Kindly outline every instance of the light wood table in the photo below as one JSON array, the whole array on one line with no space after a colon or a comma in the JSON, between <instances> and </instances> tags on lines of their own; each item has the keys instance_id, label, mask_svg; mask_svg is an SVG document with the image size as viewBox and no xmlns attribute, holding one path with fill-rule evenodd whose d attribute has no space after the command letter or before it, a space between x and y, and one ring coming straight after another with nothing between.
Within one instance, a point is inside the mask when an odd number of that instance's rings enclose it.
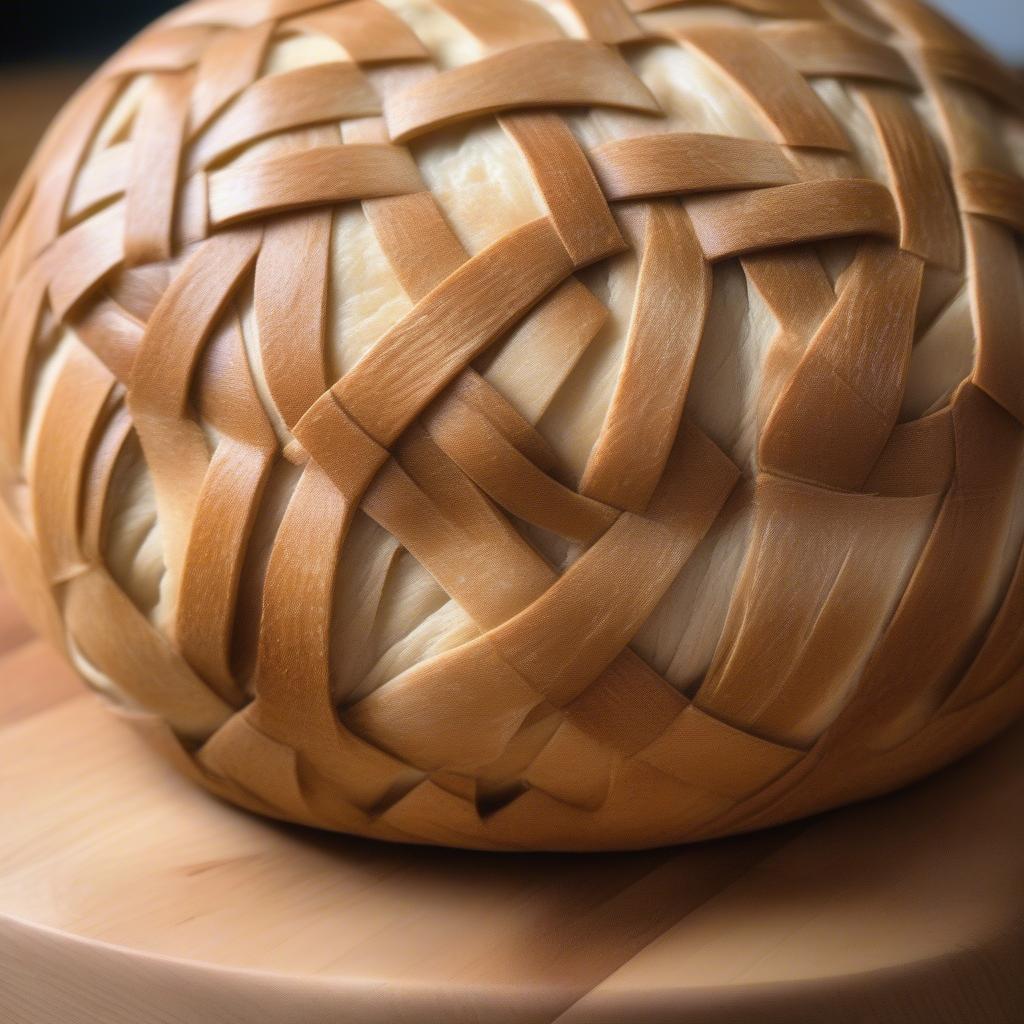
<instances>
[{"instance_id":1,"label":"light wood table","mask_svg":"<svg viewBox=\"0 0 1024 1024\"><path fill-rule=\"evenodd\" d=\"M371 1024L379 1022L511 1022L726 1024L865 1024L1010 1024L1024 1020L1024 732L1020 725L981 752L910 791L775 831L691 847L629 855L545 856L480 854L379 844L274 824L223 805L180 778L74 679L62 662L29 633L4 591L0 591L0 1021L9 1024Z\"/></svg>"}]
</instances>

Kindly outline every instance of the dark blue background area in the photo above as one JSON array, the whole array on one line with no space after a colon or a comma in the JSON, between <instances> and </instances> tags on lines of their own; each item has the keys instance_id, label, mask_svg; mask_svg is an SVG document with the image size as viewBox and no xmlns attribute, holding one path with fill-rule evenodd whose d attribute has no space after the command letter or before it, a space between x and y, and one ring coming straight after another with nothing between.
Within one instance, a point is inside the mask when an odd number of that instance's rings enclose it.
<instances>
[{"instance_id":1,"label":"dark blue background area","mask_svg":"<svg viewBox=\"0 0 1024 1024\"><path fill-rule=\"evenodd\" d=\"M0 0L3 17L3 30L0 34L0 62L9 63L54 58L100 58L107 55L158 16L177 4L171 0Z\"/></svg>"}]
</instances>

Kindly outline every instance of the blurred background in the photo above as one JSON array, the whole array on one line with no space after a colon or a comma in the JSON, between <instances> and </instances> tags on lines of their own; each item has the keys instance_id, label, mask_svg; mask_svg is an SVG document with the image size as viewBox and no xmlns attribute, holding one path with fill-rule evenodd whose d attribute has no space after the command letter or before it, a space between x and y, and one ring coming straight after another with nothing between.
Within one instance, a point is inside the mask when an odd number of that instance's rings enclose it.
<instances>
[{"instance_id":1,"label":"blurred background","mask_svg":"<svg viewBox=\"0 0 1024 1024\"><path fill-rule=\"evenodd\" d=\"M156 17L177 4L168 0L1 0L5 28L0 34L0 198L2 204L43 129L67 96L98 62ZM1004 57L1012 65L1024 68L1024 0L931 0Z\"/></svg>"},{"instance_id":2,"label":"blurred background","mask_svg":"<svg viewBox=\"0 0 1024 1024\"><path fill-rule=\"evenodd\" d=\"M5 30L0 36L0 59L6 62L59 57L82 59L97 58L107 53L122 41L175 4L164 0L4 0ZM930 0L959 20L1012 63L1024 64L1024 3L1020 0Z\"/></svg>"},{"instance_id":3,"label":"blurred background","mask_svg":"<svg viewBox=\"0 0 1024 1024\"><path fill-rule=\"evenodd\" d=\"M929 0L932 4L959 22L1011 65L1024 67L1024 0Z\"/></svg>"}]
</instances>

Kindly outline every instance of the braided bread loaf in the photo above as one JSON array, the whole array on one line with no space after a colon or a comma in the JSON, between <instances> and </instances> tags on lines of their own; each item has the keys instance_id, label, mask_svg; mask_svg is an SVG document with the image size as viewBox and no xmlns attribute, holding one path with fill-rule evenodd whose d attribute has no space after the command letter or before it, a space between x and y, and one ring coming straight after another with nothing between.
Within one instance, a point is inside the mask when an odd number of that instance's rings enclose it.
<instances>
[{"instance_id":1,"label":"braided bread loaf","mask_svg":"<svg viewBox=\"0 0 1024 1024\"><path fill-rule=\"evenodd\" d=\"M754 828L890 789L944 764L990 736L1024 706L1024 271L1024 99L1013 74L915 0L348 0L199 0L166 16L96 72L48 133L0 222L0 556L31 615L92 685L184 771L221 796L268 815L385 838L489 848L634 848Z\"/></svg>"}]
</instances>

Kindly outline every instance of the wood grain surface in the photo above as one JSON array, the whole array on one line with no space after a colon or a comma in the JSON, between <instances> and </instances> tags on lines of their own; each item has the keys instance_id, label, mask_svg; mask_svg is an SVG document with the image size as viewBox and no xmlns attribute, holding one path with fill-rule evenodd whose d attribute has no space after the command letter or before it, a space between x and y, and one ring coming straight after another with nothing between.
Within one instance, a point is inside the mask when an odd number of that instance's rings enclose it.
<instances>
[{"instance_id":1,"label":"wood grain surface","mask_svg":"<svg viewBox=\"0 0 1024 1024\"><path fill-rule=\"evenodd\" d=\"M689 847L624 855L499 855L394 846L275 824L220 803L174 773L72 676L60 659L31 635L5 592L0 592L0 1016L4 1024L328 1024L422 1021L581 1022L896 1022L970 1024L1019 1021L1024 1013L1024 877L1024 724L934 779L897 795L830 814L797 826Z\"/></svg>"}]
</instances>

